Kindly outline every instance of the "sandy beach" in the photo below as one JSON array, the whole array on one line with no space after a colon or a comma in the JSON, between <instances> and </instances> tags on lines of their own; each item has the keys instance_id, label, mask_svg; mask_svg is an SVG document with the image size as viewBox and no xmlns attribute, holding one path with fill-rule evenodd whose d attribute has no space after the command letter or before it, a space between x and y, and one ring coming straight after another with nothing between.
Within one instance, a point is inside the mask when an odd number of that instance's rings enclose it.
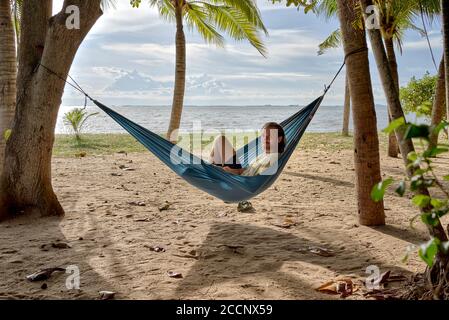
<instances>
[{"instance_id":1,"label":"sandy beach","mask_svg":"<svg viewBox=\"0 0 449 320\"><path fill-rule=\"evenodd\" d=\"M385 199L387 226L372 228L358 225L354 189L354 172L352 168L352 150L345 148L324 149L299 148L276 184L263 194L252 200L254 212L239 213L235 204L227 204L191 187L168 169L149 153L117 154L81 157L57 157L53 160L55 188L66 211L64 219L46 218L30 223L30 218L19 218L0 225L0 298L61 299L96 299L103 290L117 292L116 299L340 299L339 295L326 294L314 290L322 284L341 277L352 279L359 289L346 299L364 299L366 271L368 266L375 265L383 272L410 277L413 273L423 271L424 265L414 252L406 263L401 262L409 245L418 244L427 239L423 224L417 223L415 230L409 228L410 220L416 212L407 198L399 198L390 192ZM44 282L29 282L25 276L44 268L76 266L80 272L80 289L68 290L65 285L68 274L57 272ZM381 162L384 176L402 177L402 163L400 159L391 159L382 154ZM326 249L330 256L317 254L314 248ZM182 279L167 276L170 271L182 274ZM164 248L163 252L154 251L155 245ZM439 159L440 164L448 163L448 159Z\"/></svg>"}]
</instances>

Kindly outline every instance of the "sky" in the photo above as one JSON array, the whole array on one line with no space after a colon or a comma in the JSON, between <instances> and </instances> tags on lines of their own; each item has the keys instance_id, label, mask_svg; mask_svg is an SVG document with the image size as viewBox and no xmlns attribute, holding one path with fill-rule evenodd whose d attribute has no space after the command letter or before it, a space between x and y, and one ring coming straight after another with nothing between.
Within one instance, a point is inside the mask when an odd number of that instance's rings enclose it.
<instances>
[{"instance_id":1,"label":"sky","mask_svg":"<svg viewBox=\"0 0 449 320\"><path fill-rule=\"evenodd\" d=\"M270 0L257 0L263 19L269 33L269 37L263 37L268 51L268 58L262 57L255 48L244 42L236 42L227 38L225 49L206 44L195 31L186 30L187 52L187 77L185 105L305 105L321 94L341 65L344 56L342 48L331 50L322 56L317 55L318 46L330 33L338 28L338 20L327 21L312 14L305 14L293 7L287 7L283 4L273 5ZM80 47L70 73L91 96L109 105L171 105L175 65L175 25L160 18L155 9L150 8L147 1L143 0L140 9L131 8L128 0L116 0L116 8L107 8ZM420 77L427 71L436 73L425 38L415 31L406 32L402 54L398 58L401 85L405 85L413 75ZM342 73L328 94L324 105L342 105L344 96L344 73ZM435 23L429 28L430 39L438 64L442 53L442 43L439 23ZM370 65L376 104L386 104L373 57L370 53ZM63 99L63 105L72 106L83 104L83 98L67 86ZM54 12L60 10L63 0L54 0ZM417 20L418 27L423 25Z\"/></svg>"}]
</instances>

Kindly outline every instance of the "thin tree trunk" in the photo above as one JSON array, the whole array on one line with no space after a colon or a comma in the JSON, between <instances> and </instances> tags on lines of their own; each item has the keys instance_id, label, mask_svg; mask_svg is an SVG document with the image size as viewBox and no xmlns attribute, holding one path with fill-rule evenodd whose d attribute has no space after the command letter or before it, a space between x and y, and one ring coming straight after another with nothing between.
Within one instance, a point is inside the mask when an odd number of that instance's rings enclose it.
<instances>
[{"instance_id":1,"label":"thin tree trunk","mask_svg":"<svg viewBox=\"0 0 449 320\"><path fill-rule=\"evenodd\" d=\"M183 9L181 4L177 4L176 11L176 24L177 28L176 37L176 55L175 78L175 83L172 107L170 122L167 134L167 139L175 143L177 142L178 136L178 130L180 126L184 101L186 78L186 42L183 27Z\"/></svg>"},{"instance_id":2,"label":"thin tree trunk","mask_svg":"<svg viewBox=\"0 0 449 320\"><path fill-rule=\"evenodd\" d=\"M391 70L387 57L384 46L381 33L378 29L368 29L372 47L382 84L387 100L391 115L393 120L404 118L404 114ZM414 170L412 166L408 166L409 162L407 155L415 150L413 143L411 139L405 139L405 133L403 128L398 128L395 132L397 138L404 163L407 169L406 170L408 176L412 177L414 173ZM431 235L443 241L447 241L447 236L441 223L437 226L428 226ZM372 0L360 0L363 11L366 12L366 7L373 5ZM421 194L429 194L428 190L425 187L418 191Z\"/></svg>"},{"instance_id":3,"label":"thin tree trunk","mask_svg":"<svg viewBox=\"0 0 449 320\"><path fill-rule=\"evenodd\" d=\"M433 104L431 118L431 125L434 126L438 125L443 119L445 112L445 69L444 58L442 58L439 68L435 94ZM432 133L430 138L429 145L430 149L437 146L438 142L438 134Z\"/></svg>"},{"instance_id":4,"label":"thin tree trunk","mask_svg":"<svg viewBox=\"0 0 449 320\"><path fill-rule=\"evenodd\" d=\"M395 52L394 47L393 38L385 38L385 42L387 53L387 57L393 74L393 78L395 83L397 92L399 93L399 79L398 66ZM399 148L397 140L394 132L389 134L388 147L388 156L396 158L399 153ZM391 121L391 115L388 111L389 117L389 121ZM387 108L390 109L392 108Z\"/></svg>"},{"instance_id":5,"label":"thin tree trunk","mask_svg":"<svg viewBox=\"0 0 449 320\"><path fill-rule=\"evenodd\" d=\"M11 15L10 0L0 0L0 85L0 176L3 168L5 146L6 144L5 134L7 130L11 129L16 101L16 89L17 65L14 28Z\"/></svg>"},{"instance_id":6,"label":"thin tree trunk","mask_svg":"<svg viewBox=\"0 0 449 320\"><path fill-rule=\"evenodd\" d=\"M93 0L89 1L77 0L65 1L62 11L51 18L52 0L26 0L23 5L21 41L19 51L19 65L17 103L16 111L11 136L6 147L4 171L0 181L0 221L16 214L36 214L41 216L56 215L62 215L64 212L53 190L51 178L51 161L56 121L65 83L42 67L38 66L40 62L55 72L61 77L66 78L76 53L82 41L102 13L100 7L100 0ZM67 15L65 12L67 5L76 5L80 10L80 29L67 29L66 24Z\"/></svg>"},{"instance_id":7,"label":"thin tree trunk","mask_svg":"<svg viewBox=\"0 0 449 320\"><path fill-rule=\"evenodd\" d=\"M344 105L343 122L342 135L345 136L349 136L349 125L350 117L351 101L349 83L349 79L347 74L346 73L345 88L345 98Z\"/></svg>"},{"instance_id":8,"label":"thin tree trunk","mask_svg":"<svg viewBox=\"0 0 449 320\"><path fill-rule=\"evenodd\" d=\"M445 88L446 115L448 122L449 120L449 1L445 0L441 0L442 21L443 37L444 49L445 73L445 83L447 84Z\"/></svg>"},{"instance_id":9,"label":"thin tree trunk","mask_svg":"<svg viewBox=\"0 0 449 320\"><path fill-rule=\"evenodd\" d=\"M370 226L385 224L385 219L383 202L374 202L370 196L373 186L380 182L381 178L379 154L379 143L377 129L377 123L369 66L368 55L367 50L356 53L352 53L356 50L367 47L365 31L354 28L353 23L357 18L356 8L357 0L337 0L339 16L341 26L344 49L346 56L347 72L349 76L350 92L353 112L354 132L354 152L358 211L360 224Z\"/></svg>"}]
</instances>

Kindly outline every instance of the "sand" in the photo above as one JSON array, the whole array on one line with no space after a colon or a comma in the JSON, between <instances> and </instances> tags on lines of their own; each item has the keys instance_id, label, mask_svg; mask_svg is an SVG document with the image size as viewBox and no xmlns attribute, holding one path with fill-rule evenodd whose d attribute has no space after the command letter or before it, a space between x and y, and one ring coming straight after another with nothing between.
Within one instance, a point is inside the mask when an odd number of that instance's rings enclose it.
<instances>
[{"instance_id":1,"label":"sand","mask_svg":"<svg viewBox=\"0 0 449 320\"><path fill-rule=\"evenodd\" d=\"M351 150L329 151L298 150L276 184L263 194L252 200L255 212L239 213L235 204L226 204L188 185L148 153L121 154L54 159L54 187L66 211L65 218L20 218L0 224L0 298L61 299L97 299L101 290L117 292L115 299L341 299L340 295L331 295L315 291L321 284L339 277L350 277L360 285L360 290L345 299L364 299L366 268L375 264L381 272L390 271L394 274L408 276L424 270L425 266L413 252L406 264L402 260L409 245L418 244L427 239L424 226L418 222L415 230L409 228L410 219L418 212L411 206L408 198L399 198L390 192L386 197L387 226L371 228L358 225L354 183L353 156ZM58 272L45 282L30 282L24 278L40 268L76 266L80 272L80 289L67 290L66 281L69 274ZM388 158L382 154L383 176L402 177L402 160ZM309 252L309 247L319 247L334 251L334 256L326 257ZM51 243L67 243L71 248L53 248ZM183 278L170 278L167 271L181 273ZM166 252L151 251L152 246L162 246ZM441 159L440 163L447 166L448 159ZM132 170L122 170L121 165Z\"/></svg>"}]
</instances>

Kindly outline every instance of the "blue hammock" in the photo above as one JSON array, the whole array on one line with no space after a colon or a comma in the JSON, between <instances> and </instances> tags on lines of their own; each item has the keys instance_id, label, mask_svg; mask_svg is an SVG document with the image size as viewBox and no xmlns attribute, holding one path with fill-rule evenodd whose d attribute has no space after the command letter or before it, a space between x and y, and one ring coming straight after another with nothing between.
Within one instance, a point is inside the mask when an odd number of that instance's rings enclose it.
<instances>
[{"instance_id":1,"label":"blue hammock","mask_svg":"<svg viewBox=\"0 0 449 320\"><path fill-rule=\"evenodd\" d=\"M260 175L251 177L234 175L225 171L221 168L206 162L192 154L184 150L178 153L178 163L174 163L171 157L174 144L158 135L128 119L95 100L92 101L170 168L182 178L192 185L226 202L239 202L251 199L264 191L274 183L284 168L324 98L323 95L301 110L281 123L285 131L287 142L285 150L278 158L277 169L273 175ZM261 137L259 137L237 151L237 155L243 167L248 166L262 151Z\"/></svg>"}]
</instances>

